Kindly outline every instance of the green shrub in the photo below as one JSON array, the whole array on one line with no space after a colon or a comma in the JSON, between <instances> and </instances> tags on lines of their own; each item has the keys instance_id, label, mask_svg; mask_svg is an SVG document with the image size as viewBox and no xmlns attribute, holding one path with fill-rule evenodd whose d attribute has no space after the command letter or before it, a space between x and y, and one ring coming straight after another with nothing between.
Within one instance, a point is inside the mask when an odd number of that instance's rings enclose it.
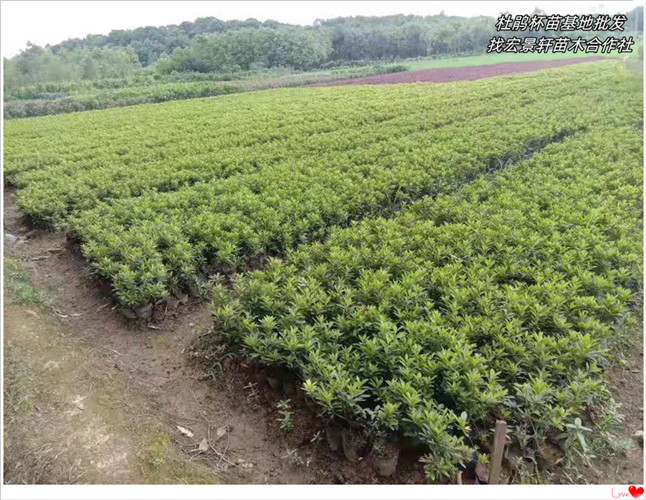
<instances>
[{"instance_id":1,"label":"green shrub","mask_svg":"<svg viewBox=\"0 0 646 500\"><path fill-rule=\"evenodd\" d=\"M229 97L7 123L5 130L5 178L19 186L18 205L37 220L66 229L82 243L85 254L99 274L111 280L118 299L125 304L137 304L179 293L214 273L243 269L303 243L324 239L332 226L346 226L353 220L394 214L405 204L426 196L451 192L480 175L501 168L545 144L602 122L619 123L641 119L641 80L610 62L473 82L341 88L287 89Z\"/></svg>"},{"instance_id":2,"label":"green shrub","mask_svg":"<svg viewBox=\"0 0 646 500\"><path fill-rule=\"evenodd\" d=\"M539 449L545 442L556 443L588 410L609 397L602 375L616 327L630 311L630 303L642 290L642 188L643 134L633 127L599 127L564 140L494 176L482 178L452 194L422 200L392 219L376 218L333 231L325 242L301 246L281 260L274 259L265 269L247 273L238 279L231 289L218 285L214 298L215 340L224 335L250 358L267 364L285 366L302 376L304 390L320 405L321 413L388 432L394 430L424 441L430 451L424 460L431 480L453 476L479 445L486 451L489 432L497 419L506 419L523 448ZM208 336L199 347L208 355Z\"/></svg>"}]
</instances>

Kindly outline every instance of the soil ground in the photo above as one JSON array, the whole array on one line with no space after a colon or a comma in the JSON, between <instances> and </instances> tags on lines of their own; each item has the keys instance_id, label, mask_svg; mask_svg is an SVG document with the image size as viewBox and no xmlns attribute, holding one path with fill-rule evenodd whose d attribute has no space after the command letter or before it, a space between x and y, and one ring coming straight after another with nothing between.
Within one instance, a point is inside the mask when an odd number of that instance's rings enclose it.
<instances>
[{"instance_id":1,"label":"soil ground","mask_svg":"<svg viewBox=\"0 0 646 500\"><path fill-rule=\"evenodd\" d=\"M426 82L444 82L462 80L474 80L514 73L522 73L562 66L611 59L607 57L587 57L583 58L558 59L550 60L539 60L527 62L512 62L475 66L453 67L400 72L380 75L312 84L311 86L369 85Z\"/></svg>"},{"instance_id":2,"label":"soil ground","mask_svg":"<svg viewBox=\"0 0 646 500\"><path fill-rule=\"evenodd\" d=\"M14 190L4 190L4 231L18 238L5 242L5 292L4 324L5 440L4 472L5 484L57 483L287 483L292 484L325 483L423 482L423 475L414 460L405 461L395 477L384 480L377 479L369 463L350 463L328 448L323 422L310 410L294 406L296 426L290 433L278 428L276 403L285 396L259 386L253 376L234 365L225 370L215 367L208 370L191 356L191 343L196 332L210 327L209 306L195 298L175 316L153 325L127 320L115 309L109 289L92 276L83 258L73 251L65 236L33 228L16 206ZM202 452L199 447L205 437L209 448Z\"/></svg>"},{"instance_id":3,"label":"soil ground","mask_svg":"<svg viewBox=\"0 0 646 500\"><path fill-rule=\"evenodd\" d=\"M63 235L34 229L15 205L15 190L5 189L4 208L5 240L4 377L4 482L9 484L130 483L364 483L424 483L424 478L415 456L402 456L396 476L384 479L373 473L369 460L354 463L343 459L341 451L332 452L327 444L323 422L309 409L294 405L295 428L287 433L277 425L276 403L285 396L259 386L252 375L235 364L207 369L191 356L191 343L196 332L210 328L209 306L195 298L175 315L153 325L127 320L116 310L108 288L93 278L83 258L73 251ZM546 478L551 481L621 484L643 482L643 450L633 439L634 432L643 428L643 344L637 340L611 372L611 386L627 423L618 435L627 451Z\"/></svg>"}]
</instances>

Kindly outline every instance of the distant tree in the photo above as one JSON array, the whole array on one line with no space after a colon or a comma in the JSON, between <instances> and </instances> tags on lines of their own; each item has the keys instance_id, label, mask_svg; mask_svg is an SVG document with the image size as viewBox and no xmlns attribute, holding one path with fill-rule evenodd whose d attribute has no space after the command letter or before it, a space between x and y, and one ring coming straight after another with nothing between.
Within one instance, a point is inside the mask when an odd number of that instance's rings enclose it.
<instances>
[{"instance_id":1,"label":"distant tree","mask_svg":"<svg viewBox=\"0 0 646 500\"><path fill-rule=\"evenodd\" d=\"M328 59L331 52L331 42L325 33L311 28L303 29L286 28L270 29L245 28L211 35L201 35L192 40L188 47L176 49L171 56L160 61L155 67L161 72L184 71L206 72L246 70L274 67L289 67L299 69L305 69L318 66Z\"/></svg>"},{"instance_id":2,"label":"distant tree","mask_svg":"<svg viewBox=\"0 0 646 500\"><path fill-rule=\"evenodd\" d=\"M148 71L162 74L174 72L227 72L277 67L308 69L357 61L390 60L461 53L480 53L484 51L490 38L495 35L495 19L490 17L467 17L447 16L443 10L438 16L397 15L377 17L359 16L318 19L309 27L290 25L270 20L262 22L254 19L223 21L213 17L204 17L177 25L148 26L127 30L113 30L106 35L91 34L83 38L70 39L52 46L40 47L31 43L15 57L3 60L6 87L10 87L48 82L91 80L130 77L148 66ZM643 6L628 12L627 31L643 34ZM536 6L533 13L545 15L543 11ZM526 31L523 36L537 36Z\"/></svg>"},{"instance_id":3,"label":"distant tree","mask_svg":"<svg viewBox=\"0 0 646 500\"><path fill-rule=\"evenodd\" d=\"M626 30L629 31L643 34L644 28L644 6L638 6L627 13L627 21L625 27Z\"/></svg>"},{"instance_id":4,"label":"distant tree","mask_svg":"<svg viewBox=\"0 0 646 500\"><path fill-rule=\"evenodd\" d=\"M85 57L81 65L81 79L86 80L95 80L97 73L95 66L94 60L90 57Z\"/></svg>"}]
</instances>

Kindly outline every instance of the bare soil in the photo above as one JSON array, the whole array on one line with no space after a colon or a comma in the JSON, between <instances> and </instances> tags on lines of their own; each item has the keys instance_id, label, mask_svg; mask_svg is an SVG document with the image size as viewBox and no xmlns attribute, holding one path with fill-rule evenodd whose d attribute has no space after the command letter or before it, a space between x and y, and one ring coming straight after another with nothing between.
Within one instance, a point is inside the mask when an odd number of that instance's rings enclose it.
<instances>
[{"instance_id":1,"label":"bare soil","mask_svg":"<svg viewBox=\"0 0 646 500\"><path fill-rule=\"evenodd\" d=\"M18 260L29 272L32 285L51 299L49 305L11 304L12 290L5 288L4 335L6 361L12 362L5 372L5 398L18 398L21 404L5 413L5 482L10 484L33 483L100 483L193 482L306 484L322 483L422 482L424 477L414 459L407 461L395 477L379 480L368 463L348 463L340 451L332 452L327 445L323 421L311 410L294 405L295 428L290 432L279 430L276 403L286 396L258 385L254 376L234 365L223 371L216 366L209 370L191 356L191 345L195 332L210 328L209 305L194 298L174 316L153 325L126 319L116 309L109 288L93 277L84 259L73 250L64 236L33 228L15 204L15 189L4 189L4 232L19 237L11 243L5 242L5 257ZM173 454L173 468L165 479L155 469L162 457L149 457L168 435L174 448L161 450L163 455ZM199 452L199 445L205 437L210 445L206 452ZM190 437L180 431L178 426L194 434ZM218 439L218 430L227 432Z\"/></svg>"},{"instance_id":2,"label":"bare soil","mask_svg":"<svg viewBox=\"0 0 646 500\"><path fill-rule=\"evenodd\" d=\"M207 367L190 355L195 333L210 328L209 307L195 298L175 314L154 325L125 319L116 309L108 287L93 277L84 259L70 247L64 235L34 229L15 203L15 189L4 189L4 230L18 238L5 241L5 258L14 259L29 272L30 285L45 299L31 303L17 303L15 291L5 283L4 336L5 428L4 476L6 484L133 483L270 483L283 484L332 483L423 483L425 478L414 454L401 456L397 474L387 479L375 475L369 459L353 463L344 459L342 451L331 452L326 440L324 423L313 410L293 401L295 428L288 432L278 428L276 403L288 396L273 390L237 362ZM635 431L643 428L643 347L628 351L625 361L611 375L614 392L628 420L622 436L630 442ZM601 463L573 478L578 482L642 484L643 480L643 450L638 444L626 454Z\"/></svg>"},{"instance_id":3,"label":"bare soil","mask_svg":"<svg viewBox=\"0 0 646 500\"><path fill-rule=\"evenodd\" d=\"M431 69L410 71L364 77L312 84L311 86L372 85L387 84L394 84L424 82L445 82L461 80L474 80L515 73L523 73L568 65L592 62L610 59L602 57L592 56L593 57L550 60L545 60L526 62L501 63L497 64L459 67Z\"/></svg>"},{"instance_id":4,"label":"bare soil","mask_svg":"<svg viewBox=\"0 0 646 500\"><path fill-rule=\"evenodd\" d=\"M636 330L633 338L629 340L630 345L621 347L616 354L616 362L609 372L609 386L613 397L618 406L617 410L625 418L617 435L615 445L625 445L625 456L610 454L606 456L600 456L597 460L587 464L581 464L577 468L581 482L596 484L644 484L644 464L643 439L641 446L635 437L635 433L644 429L644 350L643 324L640 329ZM572 479L576 480L576 476L566 479Z\"/></svg>"}]
</instances>

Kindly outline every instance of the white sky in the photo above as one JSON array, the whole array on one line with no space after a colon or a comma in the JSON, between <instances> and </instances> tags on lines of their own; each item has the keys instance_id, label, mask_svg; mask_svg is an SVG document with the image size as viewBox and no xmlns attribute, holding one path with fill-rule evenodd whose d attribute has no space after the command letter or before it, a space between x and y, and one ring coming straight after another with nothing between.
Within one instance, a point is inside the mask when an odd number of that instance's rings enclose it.
<instances>
[{"instance_id":1,"label":"white sky","mask_svg":"<svg viewBox=\"0 0 646 500\"><path fill-rule=\"evenodd\" d=\"M317 1L122 1L4 1L0 4L2 53L3 57L11 57L26 47L27 40L39 45L55 44L69 38L82 37L88 34L105 34L114 29L128 29L143 26L157 26L192 21L199 17L212 16L224 20L255 18L261 21L272 19L286 23L311 25L316 18L329 18L343 16L405 14L432 15L444 10L447 15L471 16L484 15L496 16L502 12L508 11L515 15L531 12L536 5L548 13L570 14L599 12L608 13L625 12L639 5L644 5L644 0L622 1L607 0L602 2L529 0L525 1Z\"/></svg>"}]
</instances>

